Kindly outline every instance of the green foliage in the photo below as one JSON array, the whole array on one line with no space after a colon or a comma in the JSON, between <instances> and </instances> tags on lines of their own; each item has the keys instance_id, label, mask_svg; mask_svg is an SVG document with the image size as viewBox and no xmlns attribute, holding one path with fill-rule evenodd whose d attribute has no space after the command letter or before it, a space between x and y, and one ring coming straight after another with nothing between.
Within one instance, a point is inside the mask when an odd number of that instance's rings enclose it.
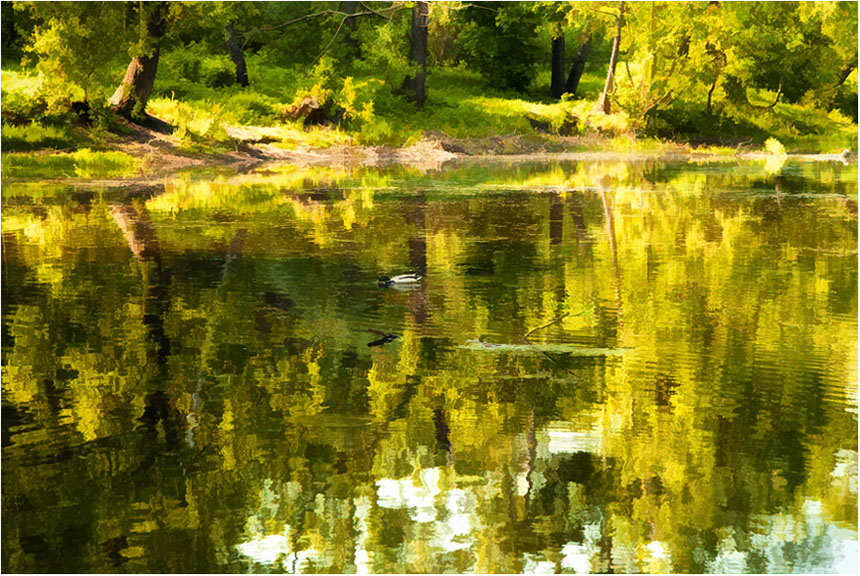
<instances>
[{"instance_id":1,"label":"green foliage","mask_svg":"<svg viewBox=\"0 0 860 576\"><path fill-rule=\"evenodd\" d=\"M557 136L624 136L636 143L636 135L718 143L750 142L759 145L768 137L777 137L789 150L855 147L857 108L856 14L849 2L783 3L625 2L625 20L611 116L595 113L593 104L604 83L618 2L533 2L432 3L427 105L418 114L402 89L404 79L418 70L409 61L410 4L382 2L358 3L355 10L376 12L346 20L342 2L217 2L213 3L172 3L149 111L174 122L188 148L228 149L233 143L226 133L239 127L267 127L284 136L282 146L346 143L402 145L427 135L463 138L532 138L558 147L582 145ZM67 112L72 101L88 98L94 124L89 139L106 146L106 134L114 128L104 103L120 79L129 54L153 48L140 45L140 17L136 3L15 2L12 26L4 16L4 43L7 28L17 32L8 42L28 46L23 70L2 69L3 118L7 125L37 125L69 132L77 119ZM580 43L591 37L591 49L576 100L547 104L551 36L566 37L568 66ZM332 111L344 109L340 125L321 137L328 128L302 134L285 111L310 96ZM225 26L231 24L244 51L251 86L242 88L234 84L235 70L225 48ZM64 138L31 126L6 137L9 146L53 146Z\"/></svg>"},{"instance_id":2,"label":"green foliage","mask_svg":"<svg viewBox=\"0 0 860 576\"><path fill-rule=\"evenodd\" d=\"M537 39L536 29L541 23L541 17L526 3L483 2L479 4L467 5L462 11L462 18L467 24L463 32L460 47L461 58L483 74L488 83L497 88L524 91L531 83L535 69L544 52Z\"/></svg>"},{"instance_id":3,"label":"green foliage","mask_svg":"<svg viewBox=\"0 0 860 576\"><path fill-rule=\"evenodd\" d=\"M29 120L41 119L47 111L47 103L44 98L41 77L27 72L4 68L0 73L0 97L2 97L2 114L4 119L11 120L17 123L23 123Z\"/></svg>"},{"instance_id":4,"label":"green foliage","mask_svg":"<svg viewBox=\"0 0 860 576\"><path fill-rule=\"evenodd\" d=\"M14 3L10 1L0 3L2 14L0 21L2 28L0 35L0 41L2 41L2 50L0 54L4 64L11 63L18 64L25 53L26 46L33 29L33 22L26 12L14 9Z\"/></svg>"},{"instance_id":5,"label":"green foliage","mask_svg":"<svg viewBox=\"0 0 860 576\"><path fill-rule=\"evenodd\" d=\"M223 152L231 150L233 141L227 132L227 127L234 116L225 108L224 104L208 100L198 102L196 106L171 98L155 98L150 103L149 108L156 116L165 120L174 126L173 136L179 139L186 150L196 152Z\"/></svg>"},{"instance_id":6,"label":"green foliage","mask_svg":"<svg viewBox=\"0 0 860 576\"><path fill-rule=\"evenodd\" d=\"M193 42L179 50L175 50L168 53L159 64L165 68L165 76L172 79L176 86L172 87L174 91L186 84L201 84L207 87L214 88L229 86L235 82L235 68L226 52L213 52L212 48L204 43Z\"/></svg>"},{"instance_id":7,"label":"green foliage","mask_svg":"<svg viewBox=\"0 0 860 576\"><path fill-rule=\"evenodd\" d=\"M775 138L768 138L764 143L764 149L767 154L781 156L786 154L784 146Z\"/></svg>"},{"instance_id":8,"label":"green foliage","mask_svg":"<svg viewBox=\"0 0 860 576\"><path fill-rule=\"evenodd\" d=\"M36 60L36 68L42 80L42 93L50 108L67 107L71 100L105 100L114 89L125 61L124 48L129 45L124 30L126 5L122 3L88 2L15 2L15 8L25 12L36 24L27 52Z\"/></svg>"}]
</instances>

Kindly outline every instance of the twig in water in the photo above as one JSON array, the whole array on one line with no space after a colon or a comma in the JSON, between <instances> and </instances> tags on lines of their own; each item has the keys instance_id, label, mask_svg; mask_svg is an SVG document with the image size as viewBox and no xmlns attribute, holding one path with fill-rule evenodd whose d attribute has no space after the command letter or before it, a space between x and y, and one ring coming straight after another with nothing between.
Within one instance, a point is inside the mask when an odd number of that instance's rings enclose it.
<instances>
[{"instance_id":1,"label":"twig in water","mask_svg":"<svg viewBox=\"0 0 860 576\"><path fill-rule=\"evenodd\" d=\"M539 326L528 331L523 337L526 342L530 344L527 337L536 331L550 326L557 323L569 315L571 314L568 312L543 325Z\"/></svg>"},{"instance_id":2,"label":"twig in water","mask_svg":"<svg viewBox=\"0 0 860 576\"><path fill-rule=\"evenodd\" d=\"M568 312L543 325L537 327L530 330L522 337L523 341L530 345L532 344L527 337L536 331L550 326L559 322L571 314ZM573 372L563 366L555 359L544 350L540 350L541 353L554 364L561 369L569 374L573 374ZM584 312L580 312L574 316L578 316Z\"/></svg>"}]
</instances>

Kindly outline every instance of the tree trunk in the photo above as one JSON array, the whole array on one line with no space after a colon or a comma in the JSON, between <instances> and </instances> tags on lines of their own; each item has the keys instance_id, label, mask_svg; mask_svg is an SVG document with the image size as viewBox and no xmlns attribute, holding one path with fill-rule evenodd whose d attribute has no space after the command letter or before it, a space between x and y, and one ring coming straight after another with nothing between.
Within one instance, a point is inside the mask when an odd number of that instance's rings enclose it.
<instances>
[{"instance_id":1,"label":"tree trunk","mask_svg":"<svg viewBox=\"0 0 860 576\"><path fill-rule=\"evenodd\" d=\"M232 25L228 24L225 28L227 39L227 46L230 57L234 64L235 68L236 83L244 87L248 86L249 82L247 74L247 68L243 53L236 39Z\"/></svg>"},{"instance_id":2,"label":"tree trunk","mask_svg":"<svg viewBox=\"0 0 860 576\"><path fill-rule=\"evenodd\" d=\"M847 79L856 66L856 64L849 64L843 68L840 72L839 79L836 86L841 86Z\"/></svg>"},{"instance_id":3,"label":"tree trunk","mask_svg":"<svg viewBox=\"0 0 860 576\"><path fill-rule=\"evenodd\" d=\"M350 17L345 22L345 43L354 50L356 59L361 57L361 51L357 39L355 38L355 34L359 21L359 17ZM343 11L345 14L352 15L357 11L358 6L358 2L353 0L348 0L343 2Z\"/></svg>"},{"instance_id":4,"label":"tree trunk","mask_svg":"<svg viewBox=\"0 0 860 576\"><path fill-rule=\"evenodd\" d=\"M559 100L564 92L565 50L565 43L564 36L560 35L559 37L553 38L552 43L551 78L551 97Z\"/></svg>"},{"instance_id":5,"label":"tree trunk","mask_svg":"<svg viewBox=\"0 0 860 576\"><path fill-rule=\"evenodd\" d=\"M712 96L717 84L719 77L717 77L712 84L708 92L707 103L707 110L710 114L712 110Z\"/></svg>"},{"instance_id":6,"label":"tree trunk","mask_svg":"<svg viewBox=\"0 0 860 576\"><path fill-rule=\"evenodd\" d=\"M590 47L591 39L590 34L585 42L581 45L571 67L565 86L565 92L575 95L582 75L583 74L585 65Z\"/></svg>"},{"instance_id":7,"label":"tree trunk","mask_svg":"<svg viewBox=\"0 0 860 576\"><path fill-rule=\"evenodd\" d=\"M138 55L134 57L128 67L123 80L109 101L109 105L114 112L128 118L145 115L145 106L154 84L159 56L161 38L165 33L168 8L168 1L139 3L142 20L140 50Z\"/></svg>"},{"instance_id":8,"label":"tree trunk","mask_svg":"<svg viewBox=\"0 0 860 576\"><path fill-rule=\"evenodd\" d=\"M422 70L414 77L407 77L405 83L408 88L411 97L415 100L417 109L422 110L425 100L425 89L427 58L428 32L428 2L418 1L412 9L412 21L410 61L419 65Z\"/></svg>"},{"instance_id":9,"label":"tree trunk","mask_svg":"<svg viewBox=\"0 0 860 576\"><path fill-rule=\"evenodd\" d=\"M234 30L231 24L225 25L225 33L227 49L231 59L234 64L236 83L244 87L248 86L249 82L247 74L247 67L243 52L236 38Z\"/></svg>"},{"instance_id":10,"label":"tree trunk","mask_svg":"<svg viewBox=\"0 0 860 576\"><path fill-rule=\"evenodd\" d=\"M617 63L623 23L624 1L620 2L619 11L616 21L616 27L615 36L613 42L609 66L606 79L605 87L598 103L598 107L602 109L605 114L609 114L611 110L610 93L614 87L614 82L615 70Z\"/></svg>"}]
</instances>

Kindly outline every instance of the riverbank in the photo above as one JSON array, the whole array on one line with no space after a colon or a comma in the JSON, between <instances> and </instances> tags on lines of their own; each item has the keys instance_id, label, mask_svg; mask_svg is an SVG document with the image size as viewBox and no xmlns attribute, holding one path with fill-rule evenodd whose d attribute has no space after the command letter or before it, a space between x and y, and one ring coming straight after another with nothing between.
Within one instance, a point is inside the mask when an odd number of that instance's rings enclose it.
<instances>
[{"instance_id":1,"label":"riverbank","mask_svg":"<svg viewBox=\"0 0 860 576\"><path fill-rule=\"evenodd\" d=\"M387 98L367 105L361 120L345 121L336 126L317 126L285 115L291 104L304 94L294 84L261 78L247 89L231 86L213 88L189 80L173 81L182 71L171 69L168 59L165 73L146 109L155 119L149 127L132 124L97 109L88 120L48 105L37 76L26 70L3 67L2 177L44 176L100 172L102 177L151 176L187 168L228 165L247 166L270 161L312 166L405 164L427 169L454 158L504 159L578 156L733 158L740 154L761 153L771 141L771 152L840 154L845 148L856 148L857 124L850 118L810 106L780 102L765 112L735 110L729 106L719 114L701 114L682 123L684 129L642 125L620 109L607 116L593 107L603 82L596 74L584 74L580 99L546 101L541 83L533 93L521 95L492 89L477 74L461 68L435 70L428 77L428 100L422 112L401 98ZM774 101L774 96L764 92L755 95L758 101Z\"/></svg>"},{"instance_id":2,"label":"riverbank","mask_svg":"<svg viewBox=\"0 0 860 576\"><path fill-rule=\"evenodd\" d=\"M425 170L437 168L447 161L469 159L484 161L585 160L603 159L626 160L653 158L708 161L729 160L736 158L773 158L783 154L754 148L743 142L719 146L695 145L627 136L611 138L596 136L561 136L546 134L513 135L484 138L453 138L443 133L431 132L417 142L401 147L364 145L338 142L315 146L297 144L285 146L276 127L246 127L227 128L231 146L196 150L186 147L182 139L164 129L165 124L156 122L151 128L125 122L121 126L122 133L106 135L96 146L82 145L74 149L50 149L2 153L2 177L7 178L27 177L68 178L151 178L184 169L224 166L249 167L269 162L306 166L380 166L399 164ZM797 154L785 155L806 160L849 161L857 157L853 154Z\"/></svg>"}]
</instances>

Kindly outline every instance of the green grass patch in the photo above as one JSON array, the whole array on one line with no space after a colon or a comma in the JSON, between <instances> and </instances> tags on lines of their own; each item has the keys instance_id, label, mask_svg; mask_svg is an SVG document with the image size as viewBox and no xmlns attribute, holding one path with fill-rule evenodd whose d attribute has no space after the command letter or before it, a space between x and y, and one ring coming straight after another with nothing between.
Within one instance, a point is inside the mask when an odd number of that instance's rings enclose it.
<instances>
[{"instance_id":1,"label":"green grass patch","mask_svg":"<svg viewBox=\"0 0 860 576\"><path fill-rule=\"evenodd\" d=\"M85 178L99 178L128 177L136 175L142 166L140 160L122 152L112 151L95 151L85 148L71 153L49 154L29 152L25 153L4 153L0 162L0 175L4 178L68 178L72 177Z\"/></svg>"},{"instance_id":2,"label":"green grass patch","mask_svg":"<svg viewBox=\"0 0 860 576\"><path fill-rule=\"evenodd\" d=\"M28 150L69 148L78 143L79 139L67 128L60 126L44 125L36 121L26 125L11 125L4 122L0 131L0 146L5 152L14 151L24 151Z\"/></svg>"}]
</instances>

